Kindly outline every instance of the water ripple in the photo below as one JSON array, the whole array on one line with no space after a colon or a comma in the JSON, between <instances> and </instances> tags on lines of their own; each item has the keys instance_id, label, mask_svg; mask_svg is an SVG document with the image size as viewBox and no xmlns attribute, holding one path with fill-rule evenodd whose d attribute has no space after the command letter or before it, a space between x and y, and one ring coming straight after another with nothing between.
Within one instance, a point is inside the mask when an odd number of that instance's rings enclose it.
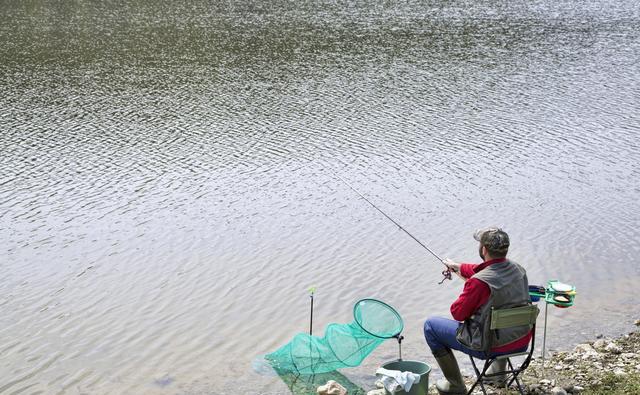
<instances>
[{"instance_id":1,"label":"water ripple","mask_svg":"<svg viewBox=\"0 0 640 395\"><path fill-rule=\"evenodd\" d=\"M445 313L460 284L437 286L442 266L332 175L336 171L441 255L461 260L476 259L471 230L485 224L502 224L513 238L512 255L527 266L532 283L557 277L577 285L586 305L597 305L615 332L631 312L618 309L628 301L622 290L639 280L640 271L628 268L639 252L638 215L639 140L638 101L639 10L633 1L539 2L410 2L400 5L353 2L193 2L160 6L152 2L52 4L35 0L7 5L0 19L0 231L2 238L0 294L0 393L283 393L283 383L250 372L253 356L277 348L296 333L308 331L308 287L317 286L314 333L330 322L350 322L352 302L363 297L379 297L398 307L406 321L406 353L426 358L419 329L425 316ZM365 384L379 360L396 353L390 345L352 374ZM595 332L578 305L575 313L565 310L561 321ZM559 324L550 328L555 348L576 340Z\"/></svg>"}]
</instances>

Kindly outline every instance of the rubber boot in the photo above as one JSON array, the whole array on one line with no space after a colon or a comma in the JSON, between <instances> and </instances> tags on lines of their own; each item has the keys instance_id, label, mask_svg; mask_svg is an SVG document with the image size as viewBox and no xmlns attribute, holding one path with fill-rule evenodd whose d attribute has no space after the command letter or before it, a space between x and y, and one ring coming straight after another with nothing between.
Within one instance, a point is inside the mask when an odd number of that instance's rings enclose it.
<instances>
[{"instance_id":1,"label":"rubber boot","mask_svg":"<svg viewBox=\"0 0 640 395\"><path fill-rule=\"evenodd\" d=\"M440 394L455 395L464 395L467 391L464 381L459 369L456 358L450 349L446 349L440 352L434 353L437 362L445 377L445 379L438 380L436 383L436 388Z\"/></svg>"},{"instance_id":2,"label":"rubber boot","mask_svg":"<svg viewBox=\"0 0 640 395\"><path fill-rule=\"evenodd\" d=\"M487 375L506 371L507 362L506 358L501 360L494 360L493 362L487 370L485 374ZM483 383L489 384L498 387L503 387L506 383L506 375L504 374L490 377L483 377Z\"/></svg>"}]
</instances>

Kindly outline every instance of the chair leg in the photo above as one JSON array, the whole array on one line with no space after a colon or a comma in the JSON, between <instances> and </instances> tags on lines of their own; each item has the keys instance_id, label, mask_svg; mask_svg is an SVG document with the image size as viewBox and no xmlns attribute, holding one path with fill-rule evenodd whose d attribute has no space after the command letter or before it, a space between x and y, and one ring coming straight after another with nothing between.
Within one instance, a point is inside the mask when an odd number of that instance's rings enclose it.
<instances>
[{"instance_id":1,"label":"chair leg","mask_svg":"<svg viewBox=\"0 0 640 395\"><path fill-rule=\"evenodd\" d=\"M487 395L486 389L484 385L484 384L480 378L479 383L479 384L481 388L484 395ZM467 394L469 395L472 393L470 392ZM486 371L486 367L484 370ZM487 367L488 369L488 366ZM484 375L484 372L483 373Z\"/></svg>"},{"instance_id":2,"label":"chair leg","mask_svg":"<svg viewBox=\"0 0 640 395\"><path fill-rule=\"evenodd\" d=\"M517 375L516 374L514 371L514 369L510 359L507 359L508 365L509 365L509 369L512 373L511 374L513 375L506 385L506 388L508 388L512 385L515 380Z\"/></svg>"},{"instance_id":3,"label":"chair leg","mask_svg":"<svg viewBox=\"0 0 640 395\"><path fill-rule=\"evenodd\" d=\"M474 359L470 355L470 361L471 359L472 366L476 374L477 379L476 380L472 385L468 392L467 391L467 395L471 394L471 393L477 385L479 380L478 376L479 378L480 373L477 367Z\"/></svg>"},{"instance_id":4,"label":"chair leg","mask_svg":"<svg viewBox=\"0 0 640 395\"><path fill-rule=\"evenodd\" d=\"M517 376L517 373L515 379L517 386L518 390L521 395L524 395L524 388Z\"/></svg>"},{"instance_id":5,"label":"chair leg","mask_svg":"<svg viewBox=\"0 0 640 395\"><path fill-rule=\"evenodd\" d=\"M476 380L469 390L468 389L467 395L470 395L478 384L482 390L483 394L487 394L486 390L482 381L482 378L488 369L491 364L492 360L486 360L481 373L479 370L475 362L474 358L470 356L470 358L473 367L476 374Z\"/></svg>"},{"instance_id":6,"label":"chair leg","mask_svg":"<svg viewBox=\"0 0 640 395\"><path fill-rule=\"evenodd\" d=\"M521 395L524 395L524 388L519 379L518 376L523 370L521 366L517 371L513 366L510 359L507 359L510 371L512 372L513 376L511 380L507 384L506 388L509 388L513 383L515 381L518 391Z\"/></svg>"}]
</instances>

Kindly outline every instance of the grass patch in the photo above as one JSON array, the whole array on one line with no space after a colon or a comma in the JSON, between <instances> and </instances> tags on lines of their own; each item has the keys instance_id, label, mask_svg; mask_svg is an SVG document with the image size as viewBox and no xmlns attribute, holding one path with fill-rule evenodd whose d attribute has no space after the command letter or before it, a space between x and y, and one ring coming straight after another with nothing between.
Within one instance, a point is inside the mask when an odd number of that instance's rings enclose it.
<instances>
[{"instance_id":1,"label":"grass patch","mask_svg":"<svg viewBox=\"0 0 640 395\"><path fill-rule=\"evenodd\" d=\"M634 374L620 377L610 373L606 373L601 380L601 384L586 389L583 393L585 395L594 395L617 394L640 394L640 375Z\"/></svg>"}]
</instances>

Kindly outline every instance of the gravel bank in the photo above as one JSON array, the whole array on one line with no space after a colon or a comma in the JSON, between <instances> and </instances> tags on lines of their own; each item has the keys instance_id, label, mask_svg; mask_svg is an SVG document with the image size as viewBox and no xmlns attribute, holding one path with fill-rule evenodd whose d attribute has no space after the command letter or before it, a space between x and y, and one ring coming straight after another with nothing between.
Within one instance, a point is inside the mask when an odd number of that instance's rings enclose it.
<instances>
[{"instance_id":1,"label":"gravel bank","mask_svg":"<svg viewBox=\"0 0 640 395\"><path fill-rule=\"evenodd\" d=\"M640 332L636 330L616 338L605 338L601 337L589 342L576 345L572 351L566 352L559 352L547 357L543 368L541 359L534 359L529 367L525 372L523 377L527 394L536 395L542 395L551 394L556 395L579 394L587 395L604 394L640 394ZM497 395L506 394L517 394L515 390L487 386L488 393ZM468 387L474 382L474 377L466 377ZM432 382L430 388L430 394L438 394ZM634 324L640 327L640 319ZM480 389L473 392L480 395Z\"/></svg>"}]
</instances>

